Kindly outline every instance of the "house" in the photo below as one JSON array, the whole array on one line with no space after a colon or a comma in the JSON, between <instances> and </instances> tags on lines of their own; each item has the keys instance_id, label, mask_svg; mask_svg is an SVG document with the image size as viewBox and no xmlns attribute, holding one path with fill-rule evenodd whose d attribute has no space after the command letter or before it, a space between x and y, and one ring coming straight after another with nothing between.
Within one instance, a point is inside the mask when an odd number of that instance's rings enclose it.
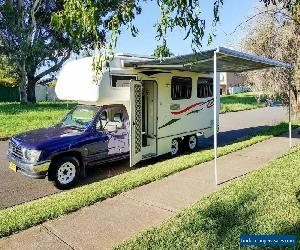
<instances>
[{"instance_id":1,"label":"house","mask_svg":"<svg viewBox=\"0 0 300 250\"><path fill-rule=\"evenodd\" d=\"M243 84L245 81L245 76L242 75L238 73L230 72L221 72L220 75L220 87L221 95L224 94L232 94L245 92L249 89L247 87L243 86Z\"/></svg>"}]
</instances>

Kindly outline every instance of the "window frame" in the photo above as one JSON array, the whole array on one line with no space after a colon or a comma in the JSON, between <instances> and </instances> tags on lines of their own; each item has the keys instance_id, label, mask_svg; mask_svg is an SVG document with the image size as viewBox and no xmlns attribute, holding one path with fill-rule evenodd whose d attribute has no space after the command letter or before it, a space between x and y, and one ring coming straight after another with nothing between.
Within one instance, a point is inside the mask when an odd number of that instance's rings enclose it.
<instances>
[{"instance_id":1,"label":"window frame","mask_svg":"<svg viewBox=\"0 0 300 250\"><path fill-rule=\"evenodd\" d=\"M175 76L174 75L171 79L171 99L174 100L186 100L191 99L193 90L193 81L191 77ZM174 98L173 93L173 87L175 83L174 82L175 79L185 79L190 81L190 83L186 84L188 83L183 84L185 83L178 84L181 85L190 85L187 87L190 87L190 93L188 97L186 98Z\"/></svg>"},{"instance_id":2,"label":"window frame","mask_svg":"<svg viewBox=\"0 0 300 250\"><path fill-rule=\"evenodd\" d=\"M126 88L131 86L127 85L129 86L113 86L113 77L131 77L135 79L129 79L131 80L135 80L136 82L137 78L138 80L137 75L125 74L110 74L110 83L111 87L115 89L118 88Z\"/></svg>"},{"instance_id":3,"label":"window frame","mask_svg":"<svg viewBox=\"0 0 300 250\"><path fill-rule=\"evenodd\" d=\"M213 78L209 77L198 77L197 82L197 98L199 98L203 99L204 98L208 98L213 97ZM202 86L209 87L209 91L211 94L212 95L201 96L199 95L200 91L199 90L199 86ZM210 80L209 81L208 83L201 83L201 80L206 80L206 81Z\"/></svg>"}]
</instances>

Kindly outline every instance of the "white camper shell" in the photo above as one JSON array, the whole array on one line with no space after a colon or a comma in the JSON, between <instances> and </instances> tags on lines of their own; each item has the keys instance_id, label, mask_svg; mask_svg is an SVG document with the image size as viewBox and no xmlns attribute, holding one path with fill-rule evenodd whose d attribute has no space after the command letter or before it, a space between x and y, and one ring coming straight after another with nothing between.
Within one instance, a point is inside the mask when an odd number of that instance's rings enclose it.
<instances>
[{"instance_id":1,"label":"white camper shell","mask_svg":"<svg viewBox=\"0 0 300 250\"><path fill-rule=\"evenodd\" d=\"M121 104L125 106L130 119L130 162L131 166L142 160L168 153L177 154L179 147L183 146L192 149L197 141L197 136L209 137L213 135L214 114L213 83L213 74L194 70L174 68L170 64L166 67L151 65L138 67L137 63L150 62L158 58L121 54L116 54L112 60L104 64L101 76L98 80L94 80L93 58L89 57L68 62L60 72L55 91L60 100L73 100L88 104L106 105ZM219 102L217 102L217 112L219 112ZM215 80L219 85L219 79Z\"/></svg>"}]
</instances>

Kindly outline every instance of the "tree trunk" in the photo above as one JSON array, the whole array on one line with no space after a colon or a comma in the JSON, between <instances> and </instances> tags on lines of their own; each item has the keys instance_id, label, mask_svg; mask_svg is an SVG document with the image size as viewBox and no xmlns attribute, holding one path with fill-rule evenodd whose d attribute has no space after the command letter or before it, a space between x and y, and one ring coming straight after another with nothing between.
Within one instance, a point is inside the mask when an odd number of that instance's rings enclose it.
<instances>
[{"instance_id":1,"label":"tree trunk","mask_svg":"<svg viewBox=\"0 0 300 250\"><path fill-rule=\"evenodd\" d=\"M32 103L36 103L36 99L35 90L36 82L33 77L28 77L28 85L27 92L28 102Z\"/></svg>"},{"instance_id":2,"label":"tree trunk","mask_svg":"<svg viewBox=\"0 0 300 250\"><path fill-rule=\"evenodd\" d=\"M21 75L22 75L21 79L20 88L20 102L23 103L28 103L27 94L27 88L28 82L26 69L25 64L25 62L22 62L21 71Z\"/></svg>"}]
</instances>

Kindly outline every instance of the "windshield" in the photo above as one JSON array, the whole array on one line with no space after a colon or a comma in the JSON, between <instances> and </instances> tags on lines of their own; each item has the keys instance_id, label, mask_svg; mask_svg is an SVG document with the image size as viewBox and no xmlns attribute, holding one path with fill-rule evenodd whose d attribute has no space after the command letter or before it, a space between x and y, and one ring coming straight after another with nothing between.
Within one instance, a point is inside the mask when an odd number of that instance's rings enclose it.
<instances>
[{"instance_id":1,"label":"windshield","mask_svg":"<svg viewBox=\"0 0 300 250\"><path fill-rule=\"evenodd\" d=\"M76 106L73 110L68 113L62 121L62 125L68 127L74 127L80 129L85 129L92 121L95 115L99 108L94 106L90 106L78 105L80 106Z\"/></svg>"}]
</instances>

